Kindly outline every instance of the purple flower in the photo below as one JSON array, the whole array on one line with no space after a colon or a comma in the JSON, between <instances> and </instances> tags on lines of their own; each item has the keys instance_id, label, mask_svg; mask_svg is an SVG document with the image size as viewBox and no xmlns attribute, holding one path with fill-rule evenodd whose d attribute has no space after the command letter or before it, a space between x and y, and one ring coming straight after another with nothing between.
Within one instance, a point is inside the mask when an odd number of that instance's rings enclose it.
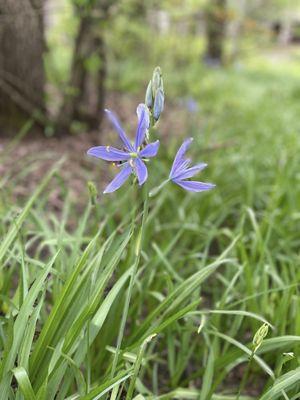
<instances>
[{"instance_id":1,"label":"purple flower","mask_svg":"<svg viewBox=\"0 0 300 400\"><path fill-rule=\"evenodd\" d=\"M198 112L199 111L199 107L197 102L192 98L188 98L186 101L186 106L188 111L193 114Z\"/></svg>"},{"instance_id":2,"label":"purple flower","mask_svg":"<svg viewBox=\"0 0 300 400\"><path fill-rule=\"evenodd\" d=\"M212 189L216 185L209 183L204 183L196 181L187 180L205 168L208 165L204 163L195 164L197 165L190 167L191 160L184 158L186 152L193 140L193 138L187 138L183 143L179 149L176 155L170 172L169 179L186 190L194 192L199 192Z\"/></svg>"},{"instance_id":3,"label":"purple flower","mask_svg":"<svg viewBox=\"0 0 300 400\"><path fill-rule=\"evenodd\" d=\"M117 117L110 110L105 110L108 117L118 134L125 148L121 150L110 146L98 146L90 148L87 152L88 155L108 161L115 162L121 162L120 166L121 170L106 188L103 193L109 193L113 192L121 187L132 173L136 175L140 186L143 185L148 176L147 168L143 160L144 158L148 158L156 156L159 146L159 141L158 141L144 145L145 136L150 124L148 108L144 104L140 104L137 108L138 122L135 139L135 142L132 144L123 130Z\"/></svg>"}]
</instances>

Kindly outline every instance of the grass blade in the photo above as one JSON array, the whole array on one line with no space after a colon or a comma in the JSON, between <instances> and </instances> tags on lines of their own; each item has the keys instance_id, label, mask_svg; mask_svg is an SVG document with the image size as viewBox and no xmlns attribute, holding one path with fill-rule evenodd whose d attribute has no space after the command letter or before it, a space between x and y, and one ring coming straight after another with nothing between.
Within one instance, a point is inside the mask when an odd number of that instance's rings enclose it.
<instances>
[{"instance_id":1,"label":"grass blade","mask_svg":"<svg viewBox=\"0 0 300 400\"><path fill-rule=\"evenodd\" d=\"M283 394L283 391L287 391L290 390L296 385L300 383L300 366L296 369L291 371L283 375L275 381L273 386L259 399L261 400L275 400Z\"/></svg>"},{"instance_id":2,"label":"grass blade","mask_svg":"<svg viewBox=\"0 0 300 400\"><path fill-rule=\"evenodd\" d=\"M36 398L35 394L33 390L26 371L23 367L19 367L14 369L13 368L13 373L18 383L25 400L36 400Z\"/></svg>"},{"instance_id":3,"label":"grass blade","mask_svg":"<svg viewBox=\"0 0 300 400\"><path fill-rule=\"evenodd\" d=\"M34 192L32 196L31 196L23 210L17 218L12 224L8 232L5 237L0 246L0 272L4 265L2 262L8 249L15 239L23 223L28 215L30 210L37 199L41 193L46 187L53 176L58 170L61 166L64 160L62 159L54 166L41 182Z\"/></svg>"}]
</instances>

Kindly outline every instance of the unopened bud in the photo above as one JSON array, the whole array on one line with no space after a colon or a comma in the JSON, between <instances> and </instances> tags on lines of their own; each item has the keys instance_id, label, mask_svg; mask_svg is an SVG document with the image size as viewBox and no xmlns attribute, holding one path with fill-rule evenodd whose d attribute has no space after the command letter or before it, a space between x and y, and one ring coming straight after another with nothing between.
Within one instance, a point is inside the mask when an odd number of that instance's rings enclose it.
<instances>
[{"instance_id":1,"label":"unopened bud","mask_svg":"<svg viewBox=\"0 0 300 400\"><path fill-rule=\"evenodd\" d=\"M164 108L164 94L162 90L160 89L158 89L155 96L153 111L153 116L156 121L158 120Z\"/></svg>"},{"instance_id":2,"label":"unopened bud","mask_svg":"<svg viewBox=\"0 0 300 400\"><path fill-rule=\"evenodd\" d=\"M150 81L147 87L145 98L145 104L146 104L148 108L152 108L153 106L153 102L152 85L152 81Z\"/></svg>"},{"instance_id":3,"label":"unopened bud","mask_svg":"<svg viewBox=\"0 0 300 400\"><path fill-rule=\"evenodd\" d=\"M145 103L149 110L151 114L151 125L153 126L158 119L163 110L164 106L164 94L162 74L160 67L156 67L153 72L152 77L147 87L145 97Z\"/></svg>"},{"instance_id":4,"label":"unopened bud","mask_svg":"<svg viewBox=\"0 0 300 400\"><path fill-rule=\"evenodd\" d=\"M90 197L91 204L94 205L96 204L97 195L97 191L96 187L93 182L89 181L88 182L87 184Z\"/></svg>"},{"instance_id":5,"label":"unopened bud","mask_svg":"<svg viewBox=\"0 0 300 400\"><path fill-rule=\"evenodd\" d=\"M152 88L154 96L156 92L160 87L161 89L162 79L162 75L160 67L156 67L154 70L152 78Z\"/></svg>"},{"instance_id":6,"label":"unopened bud","mask_svg":"<svg viewBox=\"0 0 300 400\"><path fill-rule=\"evenodd\" d=\"M267 323L264 323L258 330L255 334L253 340L253 352L255 353L261 345L268 332L269 326Z\"/></svg>"}]
</instances>

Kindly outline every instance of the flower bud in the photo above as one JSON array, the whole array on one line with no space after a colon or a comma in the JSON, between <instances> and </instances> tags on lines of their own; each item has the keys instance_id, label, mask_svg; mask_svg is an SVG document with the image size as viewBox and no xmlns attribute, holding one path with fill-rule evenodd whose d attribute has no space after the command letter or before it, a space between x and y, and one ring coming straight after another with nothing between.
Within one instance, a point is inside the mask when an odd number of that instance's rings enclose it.
<instances>
[{"instance_id":1,"label":"flower bud","mask_svg":"<svg viewBox=\"0 0 300 400\"><path fill-rule=\"evenodd\" d=\"M160 115L163 110L164 106L164 94L162 74L160 67L156 67L153 72L152 77L147 87L145 97L145 103L151 113L151 123L155 123L159 119Z\"/></svg>"},{"instance_id":2,"label":"flower bud","mask_svg":"<svg viewBox=\"0 0 300 400\"><path fill-rule=\"evenodd\" d=\"M159 88L156 93L154 103L153 112L153 116L156 121L158 120L164 108L164 95L163 91Z\"/></svg>"},{"instance_id":3,"label":"flower bud","mask_svg":"<svg viewBox=\"0 0 300 400\"><path fill-rule=\"evenodd\" d=\"M94 205L96 204L97 196L97 190L93 182L90 181L89 180L87 184L90 198L90 200L92 205Z\"/></svg>"},{"instance_id":4,"label":"flower bud","mask_svg":"<svg viewBox=\"0 0 300 400\"><path fill-rule=\"evenodd\" d=\"M148 85L147 88L145 98L145 104L146 104L148 108L152 108L153 106L153 102L152 85L152 81L150 80Z\"/></svg>"},{"instance_id":5,"label":"flower bud","mask_svg":"<svg viewBox=\"0 0 300 400\"><path fill-rule=\"evenodd\" d=\"M155 96L156 91L160 88L162 88L162 75L160 67L156 67L154 70L152 78L152 87L153 93Z\"/></svg>"},{"instance_id":6,"label":"flower bud","mask_svg":"<svg viewBox=\"0 0 300 400\"><path fill-rule=\"evenodd\" d=\"M253 352L255 353L257 350L261 345L268 332L269 326L267 323L264 323L258 330L255 334L253 340Z\"/></svg>"}]
</instances>

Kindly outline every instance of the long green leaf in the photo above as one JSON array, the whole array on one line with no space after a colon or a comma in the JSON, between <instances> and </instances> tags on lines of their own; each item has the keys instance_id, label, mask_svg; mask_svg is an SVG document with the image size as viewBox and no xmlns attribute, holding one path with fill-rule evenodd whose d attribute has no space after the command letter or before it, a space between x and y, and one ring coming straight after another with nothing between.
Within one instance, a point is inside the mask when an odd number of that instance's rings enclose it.
<instances>
[{"instance_id":1,"label":"long green leaf","mask_svg":"<svg viewBox=\"0 0 300 400\"><path fill-rule=\"evenodd\" d=\"M128 269L114 285L102 303L97 312L90 323L89 345L91 346L101 329L106 319L113 304L130 275L132 271L132 268ZM87 350L87 346L83 344L84 338L82 341L82 345L79 345L75 355L74 360L77 365L81 365L86 355ZM72 376L65 376L60 389L60 393L66 393L70 385L73 378Z\"/></svg>"},{"instance_id":2,"label":"long green leaf","mask_svg":"<svg viewBox=\"0 0 300 400\"><path fill-rule=\"evenodd\" d=\"M35 377L38 373L40 366L43 361L43 357L48 350L47 347L51 344L51 340L59 326L64 316L65 311L69 305L71 300L69 295L77 278L86 262L87 258L94 247L97 241L99 235L99 231L86 248L79 260L73 272L65 284L62 292L56 302L42 330L31 358L30 367L31 376Z\"/></svg>"},{"instance_id":3,"label":"long green leaf","mask_svg":"<svg viewBox=\"0 0 300 400\"><path fill-rule=\"evenodd\" d=\"M5 378L0 382L0 389L3 393L7 389L10 383L10 377L9 372L13 367L22 341L24 336L28 320L33 310L34 304L39 294L43 288L46 279L59 253L59 251L52 259L44 269L40 272L32 286L29 291L25 300L22 305L14 324L13 335L13 341L10 350L7 354L6 358L2 360L1 372L1 376Z\"/></svg>"},{"instance_id":4,"label":"long green leaf","mask_svg":"<svg viewBox=\"0 0 300 400\"><path fill-rule=\"evenodd\" d=\"M80 400L97 400L99 399L111 390L116 386L125 381L132 376L133 371L123 371L113 378L106 381L106 382L95 388L88 394L86 396L80 397Z\"/></svg>"},{"instance_id":5,"label":"long green leaf","mask_svg":"<svg viewBox=\"0 0 300 400\"><path fill-rule=\"evenodd\" d=\"M201 396L200 394L199 400L206 400L211 389L212 379L213 381L214 367L214 359L215 361L213 345L211 346L208 357L206 366L205 367L205 372L203 377L203 381L201 391Z\"/></svg>"},{"instance_id":6,"label":"long green leaf","mask_svg":"<svg viewBox=\"0 0 300 400\"><path fill-rule=\"evenodd\" d=\"M36 398L35 394L33 390L26 371L23 367L19 367L14 369L13 368L13 373L18 383L25 400L36 400Z\"/></svg>"},{"instance_id":7,"label":"long green leaf","mask_svg":"<svg viewBox=\"0 0 300 400\"><path fill-rule=\"evenodd\" d=\"M173 308L178 308L180 304L185 300L190 297L191 293L198 288L200 284L208 278L214 272L222 265L232 261L231 259L226 259L226 257L234 247L239 239L238 235L232 242L214 262L192 275L187 279L183 282L178 285L152 312L145 320L141 326L137 331L135 335L133 340L138 341L151 325L155 319L168 309L170 310Z\"/></svg>"},{"instance_id":8,"label":"long green leaf","mask_svg":"<svg viewBox=\"0 0 300 400\"><path fill-rule=\"evenodd\" d=\"M34 192L32 196L31 196L23 210L17 218L12 224L8 232L5 237L0 246L0 270L5 266L2 262L8 249L15 239L18 233L30 210L37 199L41 193L47 186L49 182L53 176L58 170L61 166L64 160L62 159L56 164L44 178Z\"/></svg>"},{"instance_id":9,"label":"long green leaf","mask_svg":"<svg viewBox=\"0 0 300 400\"><path fill-rule=\"evenodd\" d=\"M222 333L216 331L210 330L209 333L217 336L227 341L237 347L249 356L251 356L252 352L250 349L238 341L233 338L229 337L229 336ZM259 357L255 354L253 358L261 367L266 373L274 379L274 374L271 368Z\"/></svg>"},{"instance_id":10,"label":"long green leaf","mask_svg":"<svg viewBox=\"0 0 300 400\"><path fill-rule=\"evenodd\" d=\"M282 392L285 391L291 390L294 386L300 383L300 366L296 369L291 371L283 375L275 381L273 386L259 399L262 400L276 400L277 398L282 396Z\"/></svg>"}]
</instances>

